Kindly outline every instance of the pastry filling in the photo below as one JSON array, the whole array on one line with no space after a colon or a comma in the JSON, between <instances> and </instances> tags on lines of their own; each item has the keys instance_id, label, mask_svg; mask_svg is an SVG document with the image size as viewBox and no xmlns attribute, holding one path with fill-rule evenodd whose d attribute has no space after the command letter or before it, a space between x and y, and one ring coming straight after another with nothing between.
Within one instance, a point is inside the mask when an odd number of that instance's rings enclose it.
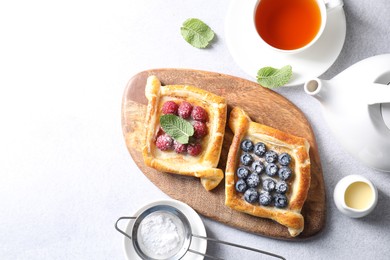
<instances>
[{"instance_id":1,"label":"pastry filling","mask_svg":"<svg viewBox=\"0 0 390 260\"><path fill-rule=\"evenodd\" d=\"M288 205L288 194L290 193L291 185L293 178L293 172L291 168L293 163L292 158L287 152L283 151L276 152L275 150L269 149L266 146L263 142L254 143L249 139L244 139L241 143L240 147L241 149L239 166L236 171L236 183L235 188L237 192L242 193L245 200L246 201L252 204L258 204L262 206L274 206L278 208L286 208Z\"/></svg>"},{"instance_id":2,"label":"pastry filling","mask_svg":"<svg viewBox=\"0 0 390 260\"><path fill-rule=\"evenodd\" d=\"M166 133L162 127L160 127L156 135L155 146L161 151L171 152L173 151L179 154L186 154L195 157L202 153L202 141L208 133L208 128L207 124L209 119L207 112L203 107L189 103L189 102L178 100L173 101L171 100L166 102L162 105L161 112L162 115L174 115L189 122L193 130L193 134L189 138L188 143L182 143L171 136L170 134ZM176 126L171 126L181 132L180 125Z\"/></svg>"}]
</instances>

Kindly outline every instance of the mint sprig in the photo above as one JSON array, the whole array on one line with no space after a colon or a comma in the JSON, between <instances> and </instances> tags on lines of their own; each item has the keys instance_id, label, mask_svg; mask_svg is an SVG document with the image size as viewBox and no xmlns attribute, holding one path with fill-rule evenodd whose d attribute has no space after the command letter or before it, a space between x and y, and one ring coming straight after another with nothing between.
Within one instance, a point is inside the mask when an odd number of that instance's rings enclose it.
<instances>
[{"instance_id":1,"label":"mint sprig","mask_svg":"<svg viewBox=\"0 0 390 260\"><path fill-rule=\"evenodd\" d=\"M271 67L265 67L260 69L257 74L257 82L264 87L269 88L276 88L285 85L291 79L292 75L292 67L289 65L287 65L283 67L279 69L278 69Z\"/></svg>"},{"instance_id":2,"label":"mint sprig","mask_svg":"<svg viewBox=\"0 0 390 260\"><path fill-rule=\"evenodd\" d=\"M169 114L164 115L160 116L160 124L165 133L166 133L172 137L173 139L182 144L187 144L189 141L189 137L193 136L194 132L194 129L192 125L187 121L175 115Z\"/></svg>"},{"instance_id":3,"label":"mint sprig","mask_svg":"<svg viewBox=\"0 0 390 260\"><path fill-rule=\"evenodd\" d=\"M212 40L214 37L214 33L210 27L202 21L196 18L192 18L185 20L181 28L181 34L186 41L194 47L199 48L206 48Z\"/></svg>"}]
</instances>

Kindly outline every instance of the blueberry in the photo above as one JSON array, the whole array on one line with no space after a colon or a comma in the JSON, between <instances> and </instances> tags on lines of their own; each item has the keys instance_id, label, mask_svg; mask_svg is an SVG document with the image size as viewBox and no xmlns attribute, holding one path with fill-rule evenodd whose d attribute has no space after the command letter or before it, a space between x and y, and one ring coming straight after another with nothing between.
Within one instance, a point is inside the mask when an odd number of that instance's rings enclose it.
<instances>
[{"instance_id":1,"label":"blueberry","mask_svg":"<svg viewBox=\"0 0 390 260\"><path fill-rule=\"evenodd\" d=\"M287 192L288 188L288 186L286 182L282 181L281 181L277 183L276 186L276 192L281 194L285 194Z\"/></svg>"},{"instance_id":2,"label":"blueberry","mask_svg":"<svg viewBox=\"0 0 390 260\"><path fill-rule=\"evenodd\" d=\"M243 165L247 166L251 165L253 161L253 157L249 154L248 153L244 153L241 157L240 159Z\"/></svg>"},{"instance_id":3,"label":"blueberry","mask_svg":"<svg viewBox=\"0 0 390 260\"><path fill-rule=\"evenodd\" d=\"M266 150L266 147L264 143L260 142L258 142L254 147L254 152L257 156L261 157L265 154Z\"/></svg>"},{"instance_id":4,"label":"blueberry","mask_svg":"<svg viewBox=\"0 0 390 260\"><path fill-rule=\"evenodd\" d=\"M279 164L283 165L284 166L290 165L289 164L291 161L291 157L290 155L286 153L283 153L279 155L278 160Z\"/></svg>"},{"instance_id":5,"label":"blueberry","mask_svg":"<svg viewBox=\"0 0 390 260\"><path fill-rule=\"evenodd\" d=\"M289 179L290 178L292 174L292 170L287 166L283 166L279 169L278 174L280 178L280 179L285 180Z\"/></svg>"},{"instance_id":6,"label":"blueberry","mask_svg":"<svg viewBox=\"0 0 390 260\"><path fill-rule=\"evenodd\" d=\"M269 191L270 192L274 190L275 189L275 185L276 185L275 181L270 178L268 178L264 180L263 183L263 188L265 191Z\"/></svg>"},{"instance_id":7,"label":"blueberry","mask_svg":"<svg viewBox=\"0 0 390 260\"><path fill-rule=\"evenodd\" d=\"M257 161L253 163L252 166L253 172L255 172L259 174L262 172L263 172L264 168L265 168L264 164L260 161Z\"/></svg>"},{"instance_id":8,"label":"blueberry","mask_svg":"<svg viewBox=\"0 0 390 260\"><path fill-rule=\"evenodd\" d=\"M271 150L270 150L266 152L265 155L265 159L268 163L272 163L276 162L276 161L278 157L277 153Z\"/></svg>"},{"instance_id":9,"label":"blueberry","mask_svg":"<svg viewBox=\"0 0 390 260\"><path fill-rule=\"evenodd\" d=\"M241 149L246 152L249 152L253 150L254 146L252 141L248 139L244 139L241 143Z\"/></svg>"},{"instance_id":10,"label":"blueberry","mask_svg":"<svg viewBox=\"0 0 390 260\"><path fill-rule=\"evenodd\" d=\"M243 179L247 178L250 173L250 171L246 168L242 166L241 166L237 169L236 173L239 178L243 178Z\"/></svg>"},{"instance_id":11,"label":"blueberry","mask_svg":"<svg viewBox=\"0 0 390 260\"><path fill-rule=\"evenodd\" d=\"M249 175L246 180L247 185L251 188L255 188L256 187L260 184L260 177L257 173L253 173Z\"/></svg>"},{"instance_id":12,"label":"blueberry","mask_svg":"<svg viewBox=\"0 0 390 260\"><path fill-rule=\"evenodd\" d=\"M271 176L275 176L279 169L277 165L273 163L269 163L268 165L267 163L266 169L266 173L267 175L273 177Z\"/></svg>"},{"instance_id":13,"label":"blueberry","mask_svg":"<svg viewBox=\"0 0 390 260\"><path fill-rule=\"evenodd\" d=\"M288 202L287 197L283 194L275 194L274 199L274 203L275 207L280 208L285 208L287 206Z\"/></svg>"},{"instance_id":14,"label":"blueberry","mask_svg":"<svg viewBox=\"0 0 390 260\"><path fill-rule=\"evenodd\" d=\"M247 189L248 188L246 183L243 179L239 179L236 184L235 186L236 190L236 191L241 192L245 192Z\"/></svg>"},{"instance_id":15,"label":"blueberry","mask_svg":"<svg viewBox=\"0 0 390 260\"><path fill-rule=\"evenodd\" d=\"M266 191L261 191L259 197L259 201L260 205L267 206L271 204L272 202L272 197L270 193Z\"/></svg>"},{"instance_id":16,"label":"blueberry","mask_svg":"<svg viewBox=\"0 0 390 260\"><path fill-rule=\"evenodd\" d=\"M244 198L247 202L252 203L253 203L257 201L259 196L258 192L253 188L249 188L249 189L245 191L244 196Z\"/></svg>"}]
</instances>

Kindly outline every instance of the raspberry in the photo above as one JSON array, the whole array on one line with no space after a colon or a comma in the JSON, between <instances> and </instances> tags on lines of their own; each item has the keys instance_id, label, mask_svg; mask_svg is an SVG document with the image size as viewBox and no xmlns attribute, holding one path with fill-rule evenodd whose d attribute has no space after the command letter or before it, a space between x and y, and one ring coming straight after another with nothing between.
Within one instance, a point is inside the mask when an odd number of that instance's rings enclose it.
<instances>
[{"instance_id":1,"label":"raspberry","mask_svg":"<svg viewBox=\"0 0 390 260\"><path fill-rule=\"evenodd\" d=\"M193 124L194 130L194 137L196 138L200 138L206 135L207 133L207 127L205 123L199 121L195 121Z\"/></svg>"},{"instance_id":2,"label":"raspberry","mask_svg":"<svg viewBox=\"0 0 390 260\"><path fill-rule=\"evenodd\" d=\"M202 150L202 148L200 144L198 143L192 143L187 146L187 153L192 156L196 156L200 154Z\"/></svg>"},{"instance_id":3,"label":"raspberry","mask_svg":"<svg viewBox=\"0 0 390 260\"><path fill-rule=\"evenodd\" d=\"M173 101L168 101L164 103L162 109L162 113L165 114L175 114L176 116L178 109L178 105Z\"/></svg>"},{"instance_id":4,"label":"raspberry","mask_svg":"<svg viewBox=\"0 0 390 260\"><path fill-rule=\"evenodd\" d=\"M157 148L161 150L161 151L165 151L170 149L172 147L173 143L173 139L167 134L163 134L159 136L158 135L156 142L156 144Z\"/></svg>"},{"instance_id":5,"label":"raspberry","mask_svg":"<svg viewBox=\"0 0 390 260\"><path fill-rule=\"evenodd\" d=\"M186 152L187 150L187 146L186 144L182 144L174 140L173 145L175 152L180 154Z\"/></svg>"},{"instance_id":6,"label":"raspberry","mask_svg":"<svg viewBox=\"0 0 390 260\"><path fill-rule=\"evenodd\" d=\"M199 106L195 106L192 111L191 115L193 119L198 121L205 122L208 120L208 116L206 111L201 107Z\"/></svg>"},{"instance_id":7,"label":"raspberry","mask_svg":"<svg viewBox=\"0 0 390 260\"><path fill-rule=\"evenodd\" d=\"M178 115L184 119L186 119L190 117L193 107L190 103L184 101L179 105L178 110Z\"/></svg>"}]
</instances>

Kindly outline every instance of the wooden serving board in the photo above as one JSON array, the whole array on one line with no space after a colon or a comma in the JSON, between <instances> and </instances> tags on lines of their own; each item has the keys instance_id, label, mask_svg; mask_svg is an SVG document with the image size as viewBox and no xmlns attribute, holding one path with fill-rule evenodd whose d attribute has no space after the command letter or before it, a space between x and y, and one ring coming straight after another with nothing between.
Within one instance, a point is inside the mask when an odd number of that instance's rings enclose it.
<instances>
[{"instance_id":1,"label":"wooden serving board","mask_svg":"<svg viewBox=\"0 0 390 260\"><path fill-rule=\"evenodd\" d=\"M131 78L124 92L122 107L122 127L127 147L136 164L146 176L150 180L165 193L174 199L179 200L189 205L202 215L236 228L261 235L281 239L292 239L297 240L310 237L319 232L325 224L326 214L326 200L324 184L317 144L311 127L304 115L297 107L288 100L274 91L261 87L257 83L231 76L217 73L203 71L180 69L156 69L141 72ZM149 75L155 75L160 79L163 85L174 84L187 84L199 87L226 98L228 105L228 117L231 110L234 106L239 106L245 110L254 121L276 128L294 135L306 138L310 142L311 176L311 184L307 199L302 210L305 221L304 231L297 238L291 238L285 227L271 220L256 217L233 210L224 205L225 193L224 180L213 191L206 191L197 178L159 172L144 165L141 149L141 142L144 131L144 121L146 110L147 100L144 94L146 80ZM228 151L234 134L227 125L220 161L218 167L225 170Z\"/></svg>"}]
</instances>

